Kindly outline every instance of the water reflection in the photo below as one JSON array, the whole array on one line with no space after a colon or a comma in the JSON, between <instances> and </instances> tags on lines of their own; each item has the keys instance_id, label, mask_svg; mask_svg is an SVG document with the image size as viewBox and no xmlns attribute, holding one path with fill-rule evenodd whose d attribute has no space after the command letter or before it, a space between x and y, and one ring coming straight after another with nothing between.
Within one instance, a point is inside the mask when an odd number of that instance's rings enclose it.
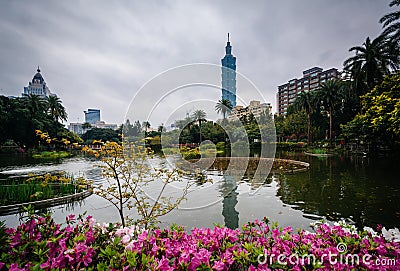
<instances>
[{"instance_id":1,"label":"water reflection","mask_svg":"<svg viewBox=\"0 0 400 271\"><path fill-rule=\"evenodd\" d=\"M340 156L325 158L309 157L298 154L293 157L310 163L310 171L294 175L280 176L280 187L277 194L283 202L290 204L308 214L319 215L331 220L347 219L349 221L354 221L357 226L361 227L366 225L374 227L379 223L391 228L400 226L400 185L396 171L397 166L394 159L351 157Z\"/></svg>"},{"instance_id":2,"label":"water reflection","mask_svg":"<svg viewBox=\"0 0 400 271\"><path fill-rule=\"evenodd\" d=\"M234 208L238 202L237 198L238 194L236 190L237 190L237 181L234 176L230 176L225 174L222 179L220 191L223 198L223 203L222 214L224 218L225 226L232 229L235 229L239 227L239 212Z\"/></svg>"},{"instance_id":3,"label":"water reflection","mask_svg":"<svg viewBox=\"0 0 400 271\"><path fill-rule=\"evenodd\" d=\"M200 185L196 191L190 194L182 209L173 212L162 218L165 226L176 223L189 227L212 227L213 223L222 223L231 228L237 227L248 221L268 216L274 221L278 221L282 226L291 225L297 228L305 228L310 221L324 217L330 220L348 219L355 222L358 226L382 224L388 228L399 227L400 223L400 184L398 174L398 163L396 157L357 157L335 156L327 158L321 158L307 156L302 153L289 152L279 152L276 157L298 160L310 163L309 171L290 175L274 174L273 178L260 175L244 174L244 178L238 177L232 172L225 172L213 177L216 185L208 183ZM96 166L96 161L83 158L73 158L65 159L57 163L33 164L29 161L24 165L19 159L19 165L2 164L5 160L9 161L14 158L2 160L0 156L0 174L11 175L26 174L33 171L43 172L64 171L77 175L82 175L89 179L101 182L100 171ZM115 209L104 200L93 194L82 202L50 208L57 220L62 222L69 213L81 214L86 211L100 222L118 221L118 215ZM14 226L18 224L17 216L2 216L0 220L7 220L7 225ZM194 206L203 206L200 208L190 208Z\"/></svg>"}]
</instances>

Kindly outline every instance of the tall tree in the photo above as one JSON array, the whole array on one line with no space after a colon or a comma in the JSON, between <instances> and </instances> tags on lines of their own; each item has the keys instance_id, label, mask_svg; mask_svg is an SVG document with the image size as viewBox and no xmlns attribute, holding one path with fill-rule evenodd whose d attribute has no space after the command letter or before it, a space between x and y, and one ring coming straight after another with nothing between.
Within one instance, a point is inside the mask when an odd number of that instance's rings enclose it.
<instances>
[{"instance_id":1,"label":"tall tree","mask_svg":"<svg viewBox=\"0 0 400 271\"><path fill-rule=\"evenodd\" d=\"M371 89L376 85L382 82L384 76L390 74L391 69L398 69L399 65L399 56L398 47L388 42L384 36L380 36L371 41L368 36L362 46L356 46L349 49L350 52L355 52L355 56L351 57L344 62L344 70L348 72L353 81L358 84L357 87L358 95L363 95L370 89ZM365 84L360 85L361 81Z\"/></svg>"},{"instance_id":2,"label":"tall tree","mask_svg":"<svg viewBox=\"0 0 400 271\"><path fill-rule=\"evenodd\" d=\"M151 126L150 122L146 121L145 120L142 124L142 126L145 130L145 132L146 134L148 130Z\"/></svg>"},{"instance_id":3,"label":"tall tree","mask_svg":"<svg viewBox=\"0 0 400 271\"><path fill-rule=\"evenodd\" d=\"M380 23L384 24L383 25L384 31L383 29L382 35L388 37L392 43L399 43L400 39L400 10L398 10L387 14L380 19ZM389 5L391 7L396 6L400 6L400 0L392 0Z\"/></svg>"},{"instance_id":4,"label":"tall tree","mask_svg":"<svg viewBox=\"0 0 400 271\"><path fill-rule=\"evenodd\" d=\"M68 135L67 131L63 126L63 125L50 116L46 100L37 95L29 95L24 97L11 99L0 95L0 107L1 111L0 120L0 141L9 140L13 140L18 145L23 148L30 148L38 145L38 138L36 132L38 130L46 132L51 138L66 138Z\"/></svg>"},{"instance_id":5,"label":"tall tree","mask_svg":"<svg viewBox=\"0 0 400 271\"><path fill-rule=\"evenodd\" d=\"M187 124L185 120L176 120L175 123L176 127L177 127L181 130L183 130L185 128L186 124Z\"/></svg>"},{"instance_id":6,"label":"tall tree","mask_svg":"<svg viewBox=\"0 0 400 271\"><path fill-rule=\"evenodd\" d=\"M222 99L220 100L219 100L215 107L216 112L218 113L222 113L224 119L226 119L227 115L232 112L233 107L230 101L226 99Z\"/></svg>"},{"instance_id":7,"label":"tall tree","mask_svg":"<svg viewBox=\"0 0 400 271\"><path fill-rule=\"evenodd\" d=\"M166 128L163 123L157 127L159 128L157 129L159 133L162 133L166 131Z\"/></svg>"},{"instance_id":8,"label":"tall tree","mask_svg":"<svg viewBox=\"0 0 400 271\"><path fill-rule=\"evenodd\" d=\"M41 114L45 112L46 106L45 100L39 96L34 94L30 94L25 97L24 96L24 101L27 108L31 114L32 117L34 118Z\"/></svg>"},{"instance_id":9,"label":"tall tree","mask_svg":"<svg viewBox=\"0 0 400 271\"><path fill-rule=\"evenodd\" d=\"M341 101L342 93L342 82L338 79L331 79L321 85L319 89L316 94L324 109L329 115L329 137L330 145L332 146L333 123L333 115L335 106Z\"/></svg>"},{"instance_id":10,"label":"tall tree","mask_svg":"<svg viewBox=\"0 0 400 271\"><path fill-rule=\"evenodd\" d=\"M138 136L141 132L142 134L142 126L139 120L138 120L136 121L135 122L133 128L133 135Z\"/></svg>"},{"instance_id":11,"label":"tall tree","mask_svg":"<svg viewBox=\"0 0 400 271\"><path fill-rule=\"evenodd\" d=\"M192 118L196 121L198 121L199 127L200 144L202 142L201 125L202 121L204 121L207 115L206 114L204 110L197 110L192 113Z\"/></svg>"},{"instance_id":12,"label":"tall tree","mask_svg":"<svg viewBox=\"0 0 400 271\"><path fill-rule=\"evenodd\" d=\"M310 144L311 136L311 115L315 109L316 105L317 105L317 101L316 97L315 92L309 92L311 91L306 92L304 91L299 93L298 93L295 100L293 105L296 109L300 111L300 110L304 109L307 115L307 142L308 146Z\"/></svg>"},{"instance_id":13,"label":"tall tree","mask_svg":"<svg viewBox=\"0 0 400 271\"><path fill-rule=\"evenodd\" d=\"M47 108L48 113L53 120L58 121L60 120L65 121L67 120L67 114L65 109L61 101L58 97L54 95L51 95L46 98Z\"/></svg>"}]
</instances>

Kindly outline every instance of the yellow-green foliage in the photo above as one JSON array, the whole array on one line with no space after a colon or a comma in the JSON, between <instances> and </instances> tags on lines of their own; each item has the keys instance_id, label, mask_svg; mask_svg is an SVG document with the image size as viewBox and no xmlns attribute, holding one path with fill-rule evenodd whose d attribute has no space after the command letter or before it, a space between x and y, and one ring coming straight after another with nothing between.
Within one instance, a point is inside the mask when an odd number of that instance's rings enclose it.
<instances>
[{"instance_id":1,"label":"yellow-green foliage","mask_svg":"<svg viewBox=\"0 0 400 271\"><path fill-rule=\"evenodd\" d=\"M199 159L201 158L201 154L198 147L194 148L184 147L183 146L180 150L181 153L183 158L186 160Z\"/></svg>"},{"instance_id":2,"label":"yellow-green foliage","mask_svg":"<svg viewBox=\"0 0 400 271\"><path fill-rule=\"evenodd\" d=\"M50 159L65 158L71 156L71 153L64 151L45 151L37 154L33 154L32 157L35 158Z\"/></svg>"},{"instance_id":3,"label":"yellow-green foliage","mask_svg":"<svg viewBox=\"0 0 400 271\"><path fill-rule=\"evenodd\" d=\"M359 114L350 122L342 127L344 135L351 138L357 137L371 141L382 141L387 143L400 139L400 72L394 75L386 77L384 81L362 97L363 114Z\"/></svg>"},{"instance_id":4,"label":"yellow-green foliage","mask_svg":"<svg viewBox=\"0 0 400 271\"><path fill-rule=\"evenodd\" d=\"M166 169L152 167L149 161L153 153L149 148L146 148L129 143L125 143L124 146L115 142L107 142L102 145L100 150L94 150L87 147L82 148L84 152L100 159L101 162L102 176L106 182L100 183L93 183L93 189L94 193L109 201L118 210L122 224L125 225L126 221L142 225L146 227L155 224L158 218L168 213L177 207L185 197L189 188L189 184L182 188L182 192L180 196L174 198L164 196L164 192L168 184L181 180L182 171L177 169L170 170ZM156 195L152 197L145 192L145 188L152 182L160 182L157 191L153 191ZM134 220L126 215L126 210L135 209L140 217Z\"/></svg>"},{"instance_id":5,"label":"yellow-green foliage","mask_svg":"<svg viewBox=\"0 0 400 271\"><path fill-rule=\"evenodd\" d=\"M13 180L6 182L0 186L0 195L2 195L0 199L0 204L22 203L52 198L60 196L73 194L77 192L80 192L87 187L83 179L81 178L74 178L70 176L58 175L44 174L46 175L32 176L21 181Z\"/></svg>"}]
</instances>

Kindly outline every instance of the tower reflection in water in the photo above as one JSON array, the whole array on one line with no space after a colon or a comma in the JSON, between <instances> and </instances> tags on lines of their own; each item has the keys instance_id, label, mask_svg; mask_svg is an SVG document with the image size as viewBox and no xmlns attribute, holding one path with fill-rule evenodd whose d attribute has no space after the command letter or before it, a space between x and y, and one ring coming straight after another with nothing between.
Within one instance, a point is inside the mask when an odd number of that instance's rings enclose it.
<instances>
[{"instance_id":1,"label":"tower reflection in water","mask_svg":"<svg viewBox=\"0 0 400 271\"><path fill-rule=\"evenodd\" d=\"M235 208L236 204L238 203L237 196L238 195L237 191L237 183L234 176L232 176L225 174L221 183L220 191L223 198L223 207L222 214L224 218L225 226L229 228L234 229L238 228L239 224L239 214Z\"/></svg>"}]
</instances>

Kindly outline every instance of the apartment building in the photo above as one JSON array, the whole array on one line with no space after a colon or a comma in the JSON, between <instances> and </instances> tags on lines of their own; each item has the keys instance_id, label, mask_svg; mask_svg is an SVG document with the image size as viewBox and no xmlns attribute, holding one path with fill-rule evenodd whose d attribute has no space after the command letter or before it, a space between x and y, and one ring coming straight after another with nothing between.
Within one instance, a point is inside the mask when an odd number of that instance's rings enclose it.
<instances>
[{"instance_id":1,"label":"apartment building","mask_svg":"<svg viewBox=\"0 0 400 271\"><path fill-rule=\"evenodd\" d=\"M277 101L277 113L280 115L286 115L288 107L293 103L296 97L297 93L304 91L312 91L318 89L322 84L328 80L335 78L340 78L340 73L336 68L332 68L324 71L321 67L314 67L313 68L303 71L303 77L299 79L295 78L290 80L286 83L282 85L278 86Z\"/></svg>"}]
</instances>

